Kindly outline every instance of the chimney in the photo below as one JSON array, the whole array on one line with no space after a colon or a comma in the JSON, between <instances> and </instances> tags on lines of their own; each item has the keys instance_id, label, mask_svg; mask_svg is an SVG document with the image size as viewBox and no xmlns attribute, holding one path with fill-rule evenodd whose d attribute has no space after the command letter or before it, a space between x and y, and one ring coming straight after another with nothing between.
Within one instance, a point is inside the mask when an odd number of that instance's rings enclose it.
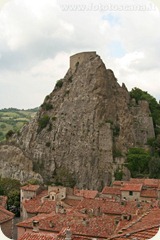
<instances>
[{"instance_id":1,"label":"chimney","mask_svg":"<svg viewBox=\"0 0 160 240\"><path fill-rule=\"evenodd\" d=\"M56 213L59 213L59 209L60 207L58 203L56 205Z\"/></svg>"},{"instance_id":2,"label":"chimney","mask_svg":"<svg viewBox=\"0 0 160 240\"><path fill-rule=\"evenodd\" d=\"M141 203L139 202L137 202L137 208L140 208L141 207Z\"/></svg>"},{"instance_id":3,"label":"chimney","mask_svg":"<svg viewBox=\"0 0 160 240\"><path fill-rule=\"evenodd\" d=\"M66 235L65 240L71 240L72 238L72 233L70 228L69 226L66 230L65 235Z\"/></svg>"},{"instance_id":4,"label":"chimney","mask_svg":"<svg viewBox=\"0 0 160 240\"><path fill-rule=\"evenodd\" d=\"M33 220L32 223L33 228L33 232L39 232L39 221L35 220Z\"/></svg>"},{"instance_id":5,"label":"chimney","mask_svg":"<svg viewBox=\"0 0 160 240\"><path fill-rule=\"evenodd\" d=\"M82 223L84 226L88 226L89 225L89 221L85 218L84 217Z\"/></svg>"},{"instance_id":6,"label":"chimney","mask_svg":"<svg viewBox=\"0 0 160 240\"><path fill-rule=\"evenodd\" d=\"M127 201L124 197L121 201L121 205L122 205L126 206L127 202Z\"/></svg>"},{"instance_id":7,"label":"chimney","mask_svg":"<svg viewBox=\"0 0 160 240\"><path fill-rule=\"evenodd\" d=\"M53 221L50 221L49 224L50 228L53 228L54 226L54 225Z\"/></svg>"},{"instance_id":8,"label":"chimney","mask_svg":"<svg viewBox=\"0 0 160 240\"><path fill-rule=\"evenodd\" d=\"M117 226L119 224L120 220L119 218L115 218L114 221L115 226Z\"/></svg>"}]
</instances>

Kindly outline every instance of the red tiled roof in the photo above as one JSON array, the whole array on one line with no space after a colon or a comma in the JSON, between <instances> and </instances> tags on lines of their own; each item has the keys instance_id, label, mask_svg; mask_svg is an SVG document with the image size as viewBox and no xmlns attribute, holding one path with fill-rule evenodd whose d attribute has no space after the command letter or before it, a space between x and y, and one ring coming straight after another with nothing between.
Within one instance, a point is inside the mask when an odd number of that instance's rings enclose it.
<instances>
[{"instance_id":1,"label":"red tiled roof","mask_svg":"<svg viewBox=\"0 0 160 240\"><path fill-rule=\"evenodd\" d=\"M136 202L134 201L129 201L125 204L127 205L123 205L119 202L113 201L115 200L103 199L83 199L75 209L81 212L91 212L91 211L96 213L98 209L101 213L116 215L120 215L124 212L128 212L128 214L135 214L137 210L136 206Z\"/></svg>"},{"instance_id":2,"label":"red tiled roof","mask_svg":"<svg viewBox=\"0 0 160 240\"><path fill-rule=\"evenodd\" d=\"M135 178L131 178L129 182L130 184L134 183L132 184L143 184L143 186L154 188L157 188L159 186L160 180L158 179L148 179L140 178L142 179Z\"/></svg>"},{"instance_id":3,"label":"red tiled roof","mask_svg":"<svg viewBox=\"0 0 160 240\"><path fill-rule=\"evenodd\" d=\"M111 187L105 186L102 191L102 194L118 195L121 195L120 188L116 187Z\"/></svg>"},{"instance_id":4,"label":"red tiled roof","mask_svg":"<svg viewBox=\"0 0 160 240\"><path fill-rule=\"evenodd\" d=\"M18 227L32 228L32 221L35 220L39 221L39 227L40 231L59 233L65 227L71 226L70 227L73 235L76 235L86 237L96 237L107 238L111 236L117 230L121 230L123 226L124 228L121 232L125 234L132 231L141 231L143 226L141 223L142 219L145 227L150 227L149 217L144 222L144 220L147 215L140 216L140 214L143 214L143 211L148 211L150 204L141 202L141 207L139 208L136 201L128 201L125 206L120 203L112 200L100 199L83 199L78 205L68 213L64 214L56 214L52 213L48 214L41 214L17 224ZM132 216L130 221L126 220L121 220L120 222L119 229L115 223L115 218L119 217L120 219L123 214L131 215ZM156 224L160 221L160 209L158 217L153 217L153 225ZM136 228L133 226L138 223L141 225ZM99 209L100 214L93 210L96 210ZM86 214L86 210L88 211L88 215ZM150 220L152 217L150 214Z\"/></svg>"},{"instance_id":5,"label":"red tiled roof","mask_svg":"<svg viewBox=\"0 0 160 240\"><path fill-rule=\"evenodd\" d=\"M142 231L147 231L149 229L156 227L160 225L160 209L158 208L152 208L154 209L149 209L148 212L147 212L140 217L135 220L131 221L129 221L128 225L121 229L121 233L124 235L125 234L133 234ZM139 239L141 240L141 238ZM147 237L146 239L148 239Z\"/></svg>"},{"instance_id":6,"label":"red tiled roof","mask_svg":"<svg viewBox=\"0 0 160 240\"><path fill-rule=\"evenodd\" d=\"M134 184L143 184L144 182L144 178L130 178L129 183Z\"/></svg>"},{"instance_id":7,"label":"red tiled roof","mask_svg":"<svg viewBox=\"0 0 160 240\"><path fill-rule=\"evenodd\" d=\"M144 186L155 188L158 188L159 183L159 179L144 179Z\"/></svg>"},{"instance_id":8,"label":"red tiled roof","mask_svg":"<svg viewBox=\"0 0 160 240\"><path fill-rule=\"evenodd\" d=\"M74 195L86 198L89 198L94 199L98 193L98 191L94 190L82 190L84 189L81 190L74 188Z\"/></svg>"},{"instance_id":9,"label":"red tiled roof","mask_svg":"<svg viewBox=\"0 0 160 240\"><path fill-rule=\"evenodd\" d=\"M118 186L119 187L124 186L122 185L128 181L114 181L112 185L114 186Z\"/></svg>"},{"instance_id":10,"label":"red tiled roof","mask_svg":"<svg viewBox=\"0 0 160 240\"><path fill-rule=\"evenodd\" d=\"M157 190L153 189L144 189L146 190L142 190L140 196L143 197L156 198L158 197Z\"/></svg>"},{"instance_id":11,"label":"red tiled roof","mask_svg":"<svg viewBox=\"0 0 160 240\"><path fill-rule=\"evenodd\" d=\"M38 209L38 213L50 213L54 211L55 213L56 202L52 200L50 201L51 200L48 200L44 201L40 207Z\"/></svg>"},{"instance_id":12,"label":"red tiled roof","mask_svg":"<svg viewBox=\"0 0 160 240\"><path fill-rule=\"evenodd\" d=\"M49 191L45 190L43 191L35 197L32 199L23 201L22 203L24 207L28 213L38 213L39 207L42 205L41 198L47 195L49 193L47 192Z\"/></svg>"},{"instance_id":13,"label":"red tiled roof","mask_svg":"<svg viewBox=\"0 0 160 240\"><path fill-rule=\"evenodd\" d=\"M42 233L39 233L35 232L37 233L31 232L26 232L19 238L17 239L20 240L55 240L56 238L56 234L50 233L52 234L46 233L48 234L44 233L46 234Z\"/></svg>"},{"instance_id":14,"label":"red tiled roof","mask_svg":"<svg viewBox=\"0 0 160 240\"><path fill-rule=\"evenodd\" d=\"M18 227L32 228L32 221L34 220L39 221L39 229L43 231L51 231L56 233L61 232L62 228L70 226L73 235L80 235L90 237L107 237L113 234L115 227L116 227L114 223L114 216L107 217L109 216L103 215L98 217L94 217L90 218L83 214L77 216L77 213L76 215L72 214L61 214L51 215L47 214L42 216L39 215L32 218L27 219L27 220L17 224ZM51 228L50 223L53 223L52 227Z\"/></svg>"},{"instance_id":15,"label":"red tiled roof","mask_svg":"<svg viewBox=\"0 0 160 240\"><path fill-rule=\"evenodd\" d=\"M23 190L26 191L33 191L33 192L37 191L40 187L39 185L33 185L30 184L26 185L20 188Z\"/></svg>"},{"instance_id":16,"label":"red tiled roof","mask_svg":"<svg viewBox=\"0 0 160 240\"><path fill-rule=\"evenodd\" d=\"M132 233L124 234L120 236L116 236L109 239L116 240L124 240L129 239L133 240L134 239L141 240L145 240L150 239L156 235L158 231L159 227L160 226L157 226L153 227L143 230Z\"/></svg>"},{"instance_id":17,"label":"red tiled roof","mask_svg":"<svg viewBox=\"0 0 160 240\"><path fill-rule=\"evenodd\" d=\"M124 184L120 190L123 191L130 191L137 192L141 192L142 186L142 184L130 184L126 183L128 184Z\"/></svg>"},{"instance_id":18,"label":"red tiled roof","mask_svg":"<svg viewBox=\"0 0 160 240\"><path fill-rule=\"evenodd\" d=\"M80 202L81 200L67 199L67 198L63 200L64 203L72 207L73 207L77 206Z\"/></svg>"},{"instance_id":19,"label":"red tiled roof","mask_svg":"<svg viewBox=\"0 0 160 240\"><path fill-rule=\"evenodd\" d=\"M0 196L0 206L6 207L7 201L7 196Z\"/></svg>"},{"instance_id":20,"label":"red tiled roof","mask_svg":"<svg viewBox=\"0 0 160 240\"><path fill-rule=\"evenodd\" d=\"M0 206L0 225L2 223L10 220L13 219L14 215L12 212L10 212L3 207Z\"/></svg>"}]
</instances>

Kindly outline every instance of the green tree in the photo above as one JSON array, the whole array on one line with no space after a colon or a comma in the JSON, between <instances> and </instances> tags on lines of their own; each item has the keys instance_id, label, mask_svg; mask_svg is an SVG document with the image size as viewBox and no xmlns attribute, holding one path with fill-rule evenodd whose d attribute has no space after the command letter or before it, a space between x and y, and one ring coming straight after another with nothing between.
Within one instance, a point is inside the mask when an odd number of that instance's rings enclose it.
<instances>
[{"instance_id":1,"label":"green tree","mask_svg":"<svg viewBox=\"0 0 160 240\"><path fill-rule=\"evenodd\" d=\"M9 130L6 134L6 139L9 139L15 132L13 130Z\"/></svg>"},{"instance_id":2,"label":"green tree","mask_svg":"<svg viewBox=\"0 0 160 240\"><path fill-rule=\"evenodd\" d=\"M16 216L19 216L20 208L20 187L21 185L19 181L15 179L5 178L1 178L0 176L0 195L4 195L8 197L8 200L7 205L8 209L16 214Z\"/></svg>"},{"instance_id":3,"label":"green tree","mask_svg":"<svg viewBox=\"0 0 160 240\"><path fill-rule=\"evenodd\" d=\"M160 158L158 157L152 157L152 158L149 163L149 177L152 178L158 178L159 180L160 176Z\"/></svg>"},{"instance_id":4,"label":"green tree","mask_svg":"<svg viewBox=\"0 0 160 240\"><path fill-rule=\"evenodd\" d=\"M136 177L140 174L148 174L149 172L149 162L151 158L150 153L144 149L140 148L130 148L127 155L127 160L126 165L130 171L132 176L132 177Z\"/></svg>"},{"instance_id":5,"label":"green tree","mask_svg":"<svg viewBox=\"0 0 160 240\"><path fill-rule=\"evenodd\" d=\"M160 156L160 134L158 134L155 140L155 138L148 139L147 143L150 147L151 151L151 155L154 156Z\"/></svg>"},{"instance_id":6,"label":"green tree","mask_svg":"<svg viewBox=\"0 0 160 240\"><path fill-rule=\"evenodd\" d=\"M48 102L49 103L45 102L41 105L42 109L43 109L47 111L52 110L50 109L54 109L53 108L52 104Z\"/></svg>"},{"instance_id":7,"label":"green tree","mask_svg":"<svg viewBox=\"0 0 160 240\"><path fill-rule=\"evenodd\" d=\"M4 191L3 186L0 185L0 195L4 195Z\"/></svg>"},{"instance_id":8,"label":"green tree","mask_svg":"<svg viewBox=\"0 0 160 240\"><path fill-rule=\"evenodd\" d=\"M40 131L48 125L50 118L48 115L45 115L41 117L38 121L39 131Z\"/></svg>"},{"instance_id":9,"label":"green tree","mask_svg":"<svg viewBox=\"0 0 160 240\"><path fill-rule=\"evenodd\" d=\"M1 129L5 129L6 128L6 124L1 124L0 127Z\"/></svg>"},{"instance_id":10,"label":"green tree","mask_svg":"<svg viewBox=\"0 0 160 240\"><path fill-rule=\"evenodd\" d=\"M8 194L8 206L9 208L14 206L18 211L18 209L20 206L20 191L16 189L12 189Z\"/></svg>"},{"instance_id":11,"label":"green tree","mask_svg":"<svg viewBox=\"0 0 160 240\"><path fill-rule=\"evenodd\" d=\"M124 174L122 170L118 168L117 168L115 172L114 173L115 180L122 180Z\"/></svg>"},{"instance_id":12,"label":"green tree","mask_svg":"<svg viewBox=\"0 0 160 240\"><path fill-rule=\"evenodd\" d=\"M33 178L29 180L28 180L26 184L26 185L29 184L36 185L40 185L41 184L40 181L36 180L38 179L33 179Z\"/></svg>"},{"instance_id":13,"label":"green tree","mask_svg":"<svg viewBox=\"0 0 160 240\"><path fill-rule=\"evenodd\" d=\"M63 85L63 80L61 79L57 81L55 86L57 87L55 88L61 88Z\"/></svg>"}]
</instances>

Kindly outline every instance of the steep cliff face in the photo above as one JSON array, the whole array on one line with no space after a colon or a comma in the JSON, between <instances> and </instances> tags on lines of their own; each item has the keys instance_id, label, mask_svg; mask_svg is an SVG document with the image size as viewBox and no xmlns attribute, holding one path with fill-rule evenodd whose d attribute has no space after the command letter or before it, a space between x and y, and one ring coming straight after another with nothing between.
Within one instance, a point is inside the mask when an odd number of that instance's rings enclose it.
<instances>
[{"instance_id":1,"label":"steep cliff face","mask_svg":"<svg viewBox=\"0 0 160 240\"><path fill-rule=\"evenodd\" d=\"M134 100L131 100L128 92L124 84L120 86L111 70L107 70L104 64L98 55L94 52L87 52L74 55L70 59L70 67L64 79L59 80L55 88L51 94L46 97L38 113L32 122L24 126L19 136L12 140L20 147L27 158L32 160L34 171L40 173L45 181L53 181L61 178L62 181L75 181L78 187L97 189L110 182L116 168L124 162L124 155L129 147L140 146L144 146L148 138L154 138L154 130L152 120L147 102L142 101L137 105Z\"/></svg>"},{"instance_id":2,"label":"steep cliff face","mask_svg":"<svg viewBox=\"0 0 160 240\"><path fill-rule=\"evenodd\" d=\"M30 179L36 179L41 182L43 182L43 180L40 174L33 172L33 164L31 160L26 157L25 156L21 150L17 147L9 145L0 145L0 176L3 178L13 178L18 179L23 183L27 182Z\"/></svg>"}]
</instances>

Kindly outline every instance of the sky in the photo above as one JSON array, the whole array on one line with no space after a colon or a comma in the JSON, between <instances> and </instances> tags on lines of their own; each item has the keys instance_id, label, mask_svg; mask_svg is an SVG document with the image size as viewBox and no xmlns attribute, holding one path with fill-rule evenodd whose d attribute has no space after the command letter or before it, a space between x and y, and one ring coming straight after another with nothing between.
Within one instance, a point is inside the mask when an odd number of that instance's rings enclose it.
<instances>
[{"instance_id":1,"label":"sky","mask_svg":"<svg viewBox=\"0 0 160 240\"><path fill-rule=\"evenodd\" d=\"M41 105L44 99L54 88L55 84L59 79L63 78L69 67L69 57L76 53L84 51L96 51L101 57L105 64L107 69L112 69L120 85L124 82L129 91L134 87L138 87L154 96L159 102L160 98L160 33L159 29L160 21L160 5L157 0L77 0L0 0L0 109L12 107L23 109L33 108Z\"/></svg>"}]
</instances>

